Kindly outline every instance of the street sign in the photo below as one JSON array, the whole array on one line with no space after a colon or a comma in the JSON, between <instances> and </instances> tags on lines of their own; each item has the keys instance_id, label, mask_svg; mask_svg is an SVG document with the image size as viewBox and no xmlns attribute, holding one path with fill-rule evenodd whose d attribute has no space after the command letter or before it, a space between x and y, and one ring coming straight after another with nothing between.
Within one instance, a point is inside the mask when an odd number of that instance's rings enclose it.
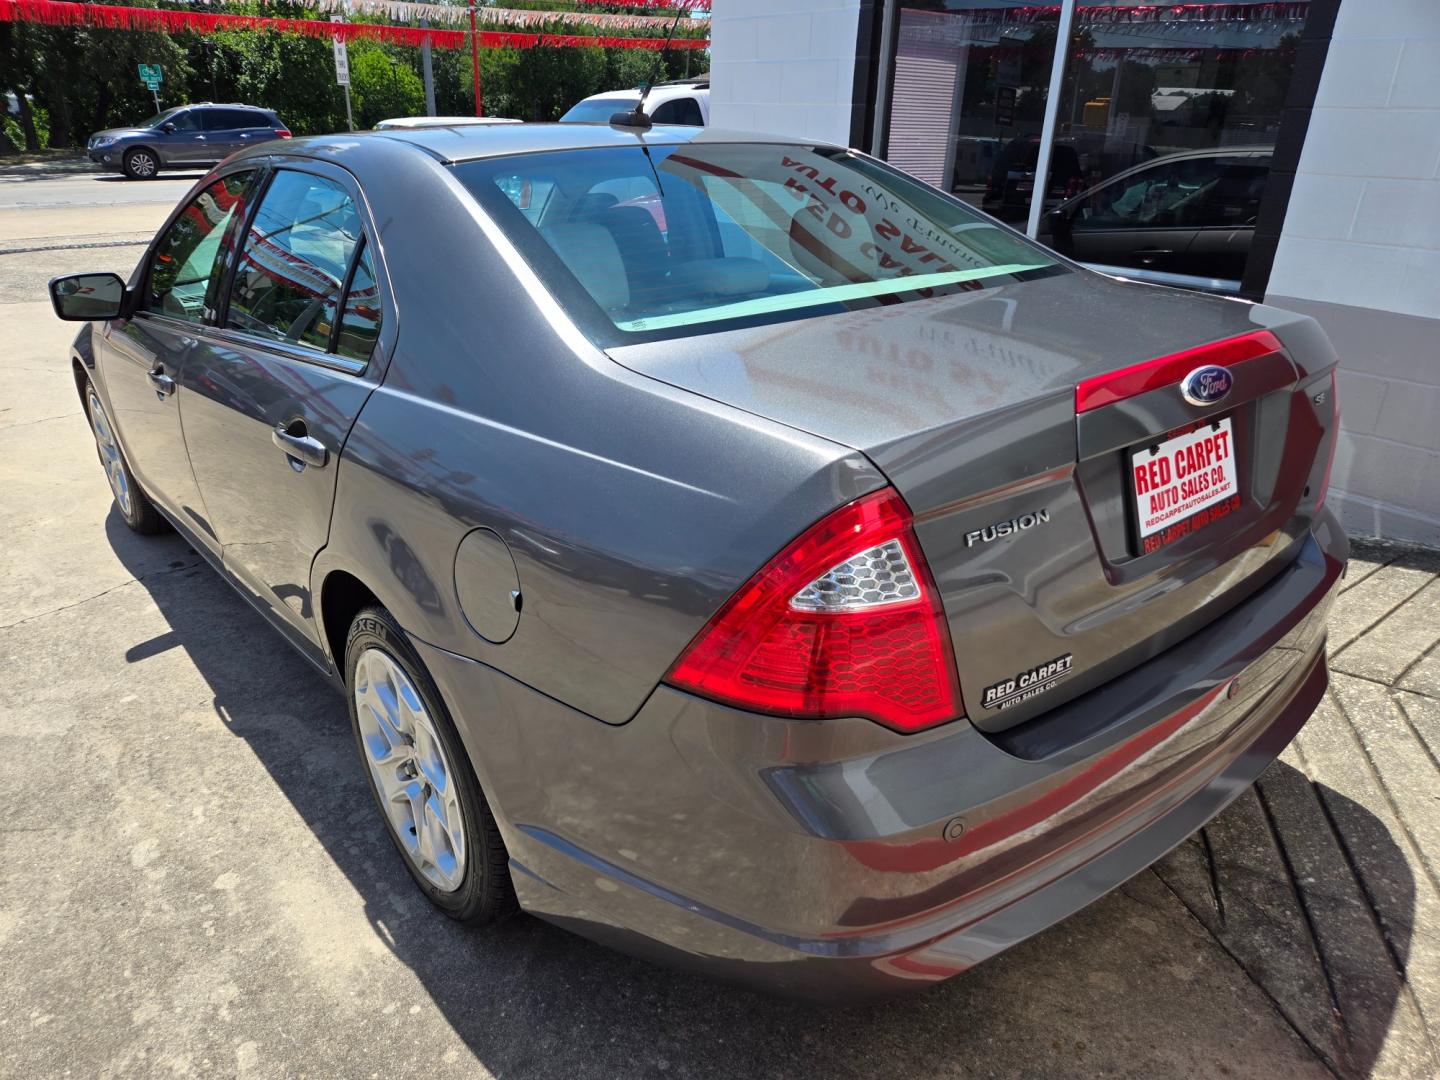
<instances>
[{"instance_id":1,"label":"street sign","mask_svg":"<svg viewBox=\"0 0 1440 1080\"><path fill-rule=\"evenodd\" d=\"M163 79L163 73L160 65L138 64L137 68L140 79L154 95L157 112L160 107L160 102L158 91Z\"/></svg>"},{"instance_id":2,"label":"street sign","mask_svg":"<svg viewBox=\"0 0 1440 1080\"><path fill-rule=\"evenodd\" d=\"M994 119L996 126L1013 126L1015 122L1018 90L1015 86L997 86L995 104Z\"/></svg>"},{"instance_id":3,"label":"street sign","mask_svg":"<svg viewBox=\"0 0 1440 1080\"><path fill-rule=\"evenodd\" d=\"M333 40L337 84L343 88L347 119L348 130L353 131L354 127L350 96L350 81L348 63L348 52L346 42L338 34ZM342 15L332 14L329 19L333 23L344 23L344 19Z\"/></svg>"},{"instance_id":4,"label":"street sign","mask_svg":"<svg viewBox=\"0 0 1440 1080\"><path fill-rule=\"evenodd\" d=\"M349 87L350 83L348 63L348 50L345 40L337 36L333 41L337 85ZM330 21L338 23L343 22L343 17L336 15L331 15Z\"/></svg>"}]
</instances>

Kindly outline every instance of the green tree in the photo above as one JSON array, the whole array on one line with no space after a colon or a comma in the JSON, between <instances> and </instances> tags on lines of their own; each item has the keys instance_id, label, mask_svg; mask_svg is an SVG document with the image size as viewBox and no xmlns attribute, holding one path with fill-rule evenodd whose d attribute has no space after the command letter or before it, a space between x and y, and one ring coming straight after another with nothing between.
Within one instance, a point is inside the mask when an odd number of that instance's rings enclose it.
<instances>
[{"instance_id":1,"label":"green tree","mask_svg":"<svg viewBox=\"0 0 1440 1080\"><path fill-rule=\"evenodd\" d=\"M390 55L378 45L356 42L350 46L350 72L356 127L369 128L382 119L425 113L425 101L422 81L406 62Z\"/></svg>"}]
</instances>

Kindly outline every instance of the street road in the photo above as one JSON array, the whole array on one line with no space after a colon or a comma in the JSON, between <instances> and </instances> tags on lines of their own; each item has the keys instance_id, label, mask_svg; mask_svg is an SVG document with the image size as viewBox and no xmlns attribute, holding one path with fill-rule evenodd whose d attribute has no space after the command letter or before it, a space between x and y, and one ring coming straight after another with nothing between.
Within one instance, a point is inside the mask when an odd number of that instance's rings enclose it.
<instances>
[{"instance_id":1,"label":"street road","mask_svg":"<svg viewBox=\"0 0 1440 1080\"><path fill-rule=\"evenodd\" d=\"M343 702L177 536L137 537L114 514L65 356L76 328L56 321L43 297L47 275L86 269L131 270L142 251L133 234L156 226L187 182L121 183L86 175L0 184L0 481L5 519L0 565L0 1077L176 1075L530 1077L1316 1076L1437 1076L1428 1024L1440 1022L1440 896L1429 868L1439 862L1440 677L1434 655L1440 559L1368 547L1353 564L1331 626L1336 691L1282 761L1206 831L1111 895L1039 937L928 994L836 1011L768 1000L615 954L525 916L487 933L462 930L426 906L393 851L364 784Z\"/></svg>"},{"instance_id":2,"label":"street road","mask_svg":"<svg viewBox=\"0 0 1440 1080\"><path fill-rule=\"evenodd\" d=\"M0 176L0 212L16 208L89 207L156 205L172 206L204 171L165 172L157 179L143 182L131 181L118 174L102 173L96 169L86 167L81 170L34 170L40 178L16 170Z\"/></svg>"}]
</instances>

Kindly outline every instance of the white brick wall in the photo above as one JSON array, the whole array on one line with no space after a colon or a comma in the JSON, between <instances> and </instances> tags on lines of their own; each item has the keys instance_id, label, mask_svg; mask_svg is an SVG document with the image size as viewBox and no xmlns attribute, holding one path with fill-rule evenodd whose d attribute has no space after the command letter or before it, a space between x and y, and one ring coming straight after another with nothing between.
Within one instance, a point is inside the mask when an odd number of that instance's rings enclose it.
<instances>
[{"instance_id":1,"label":"white brick wall","mask_svg":"<svg viewBox=\"0 0 1440 1080\"><path fill-rule=\"evenodd\" d=\"M1440 0L1342 0L1296 177L1266 300L1315 315L1326 326L1341 355L1340 399L1344 432L1331 485L1345 525L1357 532L1440 545Z\"/></svg>"},{"instance_id":2,"label":"white brick wall","mask_svg":"<svg viewBox=\"0 0 1440 1080\"><path fill-rule=\"evenodd\" d=\"M849 144L854 69L858 34L859 0L716 0L711 18L711 125L718 127L783 134Z\"/></svg>"}]
</instances>

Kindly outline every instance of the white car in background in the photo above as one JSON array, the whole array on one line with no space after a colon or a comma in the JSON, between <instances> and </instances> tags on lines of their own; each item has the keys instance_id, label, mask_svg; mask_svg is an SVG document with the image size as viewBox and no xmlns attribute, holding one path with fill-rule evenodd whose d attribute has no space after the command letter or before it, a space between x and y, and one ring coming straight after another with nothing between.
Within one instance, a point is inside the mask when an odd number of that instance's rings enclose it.
<instances>
[{"instance_id":1,"label":"white car in background","mask_svg":"<svg viewBox=\"0 0 1440 1080\"><path fill-rule=\"evenodd\" d=\"M702 127L708 125L710 114L708 75L697 79L660 83L651 88L645 100L645 111L653 123ZM608 123L615 113L633 110L640 98L641 88L627 90L604 92L582 99L559 119L563 123Z\"/></svg>"},{"instance_id":2,"label":"white car in background","mask_svg":"<svg viewBox=\"0 0 1440 1080\"><path fill-rule=\"evenodd\" d=\"M383 120L375 124L374 130L412 129L440 127L522 123L518 120L506 118L467 116L410 116Z\"/></svg>"}]
</instances>

